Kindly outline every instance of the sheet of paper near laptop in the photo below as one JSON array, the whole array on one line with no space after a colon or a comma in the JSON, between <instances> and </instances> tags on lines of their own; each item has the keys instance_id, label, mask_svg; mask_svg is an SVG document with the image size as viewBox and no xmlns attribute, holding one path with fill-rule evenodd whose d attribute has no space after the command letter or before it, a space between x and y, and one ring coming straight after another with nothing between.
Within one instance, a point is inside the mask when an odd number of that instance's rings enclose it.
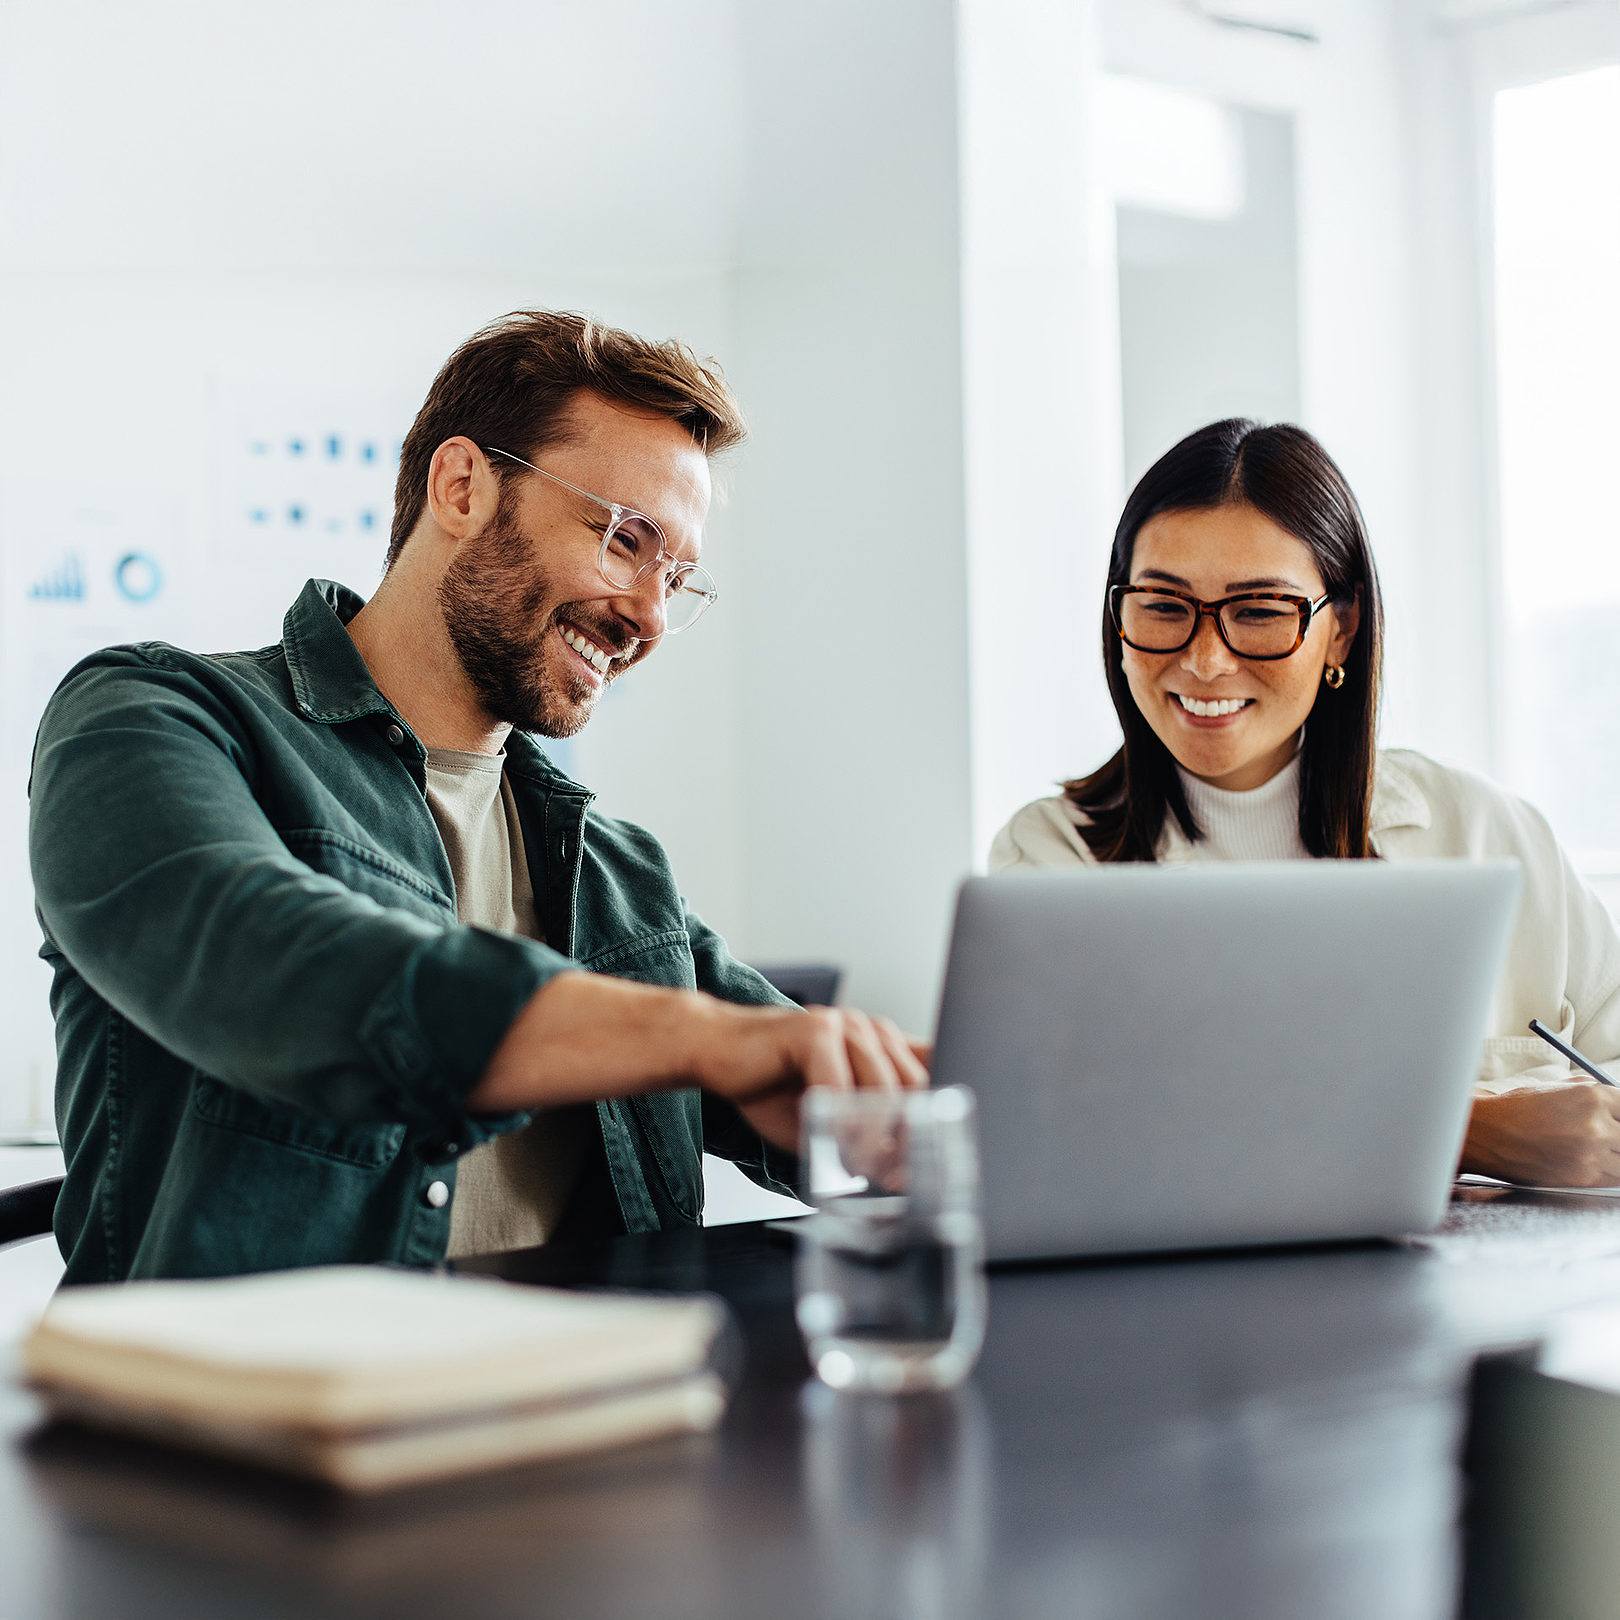
<instances>
[{"instance_id":1,"label":"sheet of paper near laptop","mask_svg":"<svg viewBox=\"0 0 1620 1620\"><path fill-rule=\"evenodd\" d=\"M970 1085L978 1094L988 1256L1005 1260L1388 1236L1435 1227L1449 1198L1495 988L1516 910L1520 879L1516 863L1321 861L1167 869L1133 864L1075 873L1016 873L966 880L959 897L937 1032L934 1083Z\"/></svg>"},{"instance_id":2,"label":"sheet of paper near laptop","mask_svg":"<svg viewBox=\"0 0 1620 1620\"><path fill-rule=\"evenodd\" d=\"M1620 1185L1611 1185L1575 1188L1571 1187L1538 1186L1509 1182L1483 1175L1466 1174L1458 1177L1459 1182L1468 1185L1538 1193L1555 1193L1570 1196L1584 1196L1610 1198L1620 1198Z\"/></svg>"}]
</instances>

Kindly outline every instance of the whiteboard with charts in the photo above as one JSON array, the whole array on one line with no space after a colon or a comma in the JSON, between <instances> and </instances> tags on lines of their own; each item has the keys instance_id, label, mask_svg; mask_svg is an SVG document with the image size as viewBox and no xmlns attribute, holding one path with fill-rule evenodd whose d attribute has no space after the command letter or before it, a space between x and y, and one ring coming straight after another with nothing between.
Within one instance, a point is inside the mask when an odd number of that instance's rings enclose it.
<instances>
[{"instance_id":1,"label":"whiteboard with charts","mask_svg":"<svg viewBox=\"0 0 1620 1620\"><path fill-rule=\"evenodd\" d=\"M26 856L27 772L38 718L56 685L78 659L105 645L159 639L205 651L263 645L279 639L282 614L309 576L336 578L369 596L383 570L401 442L420 400L407 396L220 376L210 382L211 439L155 469L152 484L140 488L11 479L0 485L0 1014L7 1035L0 1049L0 1138L51 1137L54 1041Z\"/></svg>"}]
</instances>

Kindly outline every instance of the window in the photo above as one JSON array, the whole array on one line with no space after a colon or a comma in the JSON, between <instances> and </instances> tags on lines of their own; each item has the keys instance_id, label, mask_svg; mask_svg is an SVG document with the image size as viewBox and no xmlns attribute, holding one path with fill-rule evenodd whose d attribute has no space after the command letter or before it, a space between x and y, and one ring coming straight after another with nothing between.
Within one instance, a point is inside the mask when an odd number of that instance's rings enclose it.
<instances>
[{"instance_id":1,"label":"window","mask_svg":"<svg viewBox=\"0 0 1620 1620\"><path fill-rule=\"evenodd\" d=\"M1301 416L1294 118L1288 113L1260 111L1143 80L1111 75L1100 82L1103 169L1115 210L1124 469L1126 488L1183 435L1212 421L1237 414L1297 422Z\"/></svg>"},{"instance_id":2,"label":"window","mask_svg":"<svg viewBox=\"0 0 1620 1620\"><path fill-rule=\"evenodd\" d=\"M1620 891L1620 482L1614 471L1620 463L1620 67L1606 67L1497 92L1494 103L1496 349L1500 492L1502 665L1498 721L1503 772L1513 787L1545 811L1574 858L1614 903Z\"/></svg>"}]
</instances>

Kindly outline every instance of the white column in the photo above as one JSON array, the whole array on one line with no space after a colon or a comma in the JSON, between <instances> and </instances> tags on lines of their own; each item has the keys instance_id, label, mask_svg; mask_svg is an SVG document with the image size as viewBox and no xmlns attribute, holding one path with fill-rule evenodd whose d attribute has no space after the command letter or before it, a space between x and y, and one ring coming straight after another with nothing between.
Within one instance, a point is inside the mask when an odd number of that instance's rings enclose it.
<instances>
[{"instance_id":1,"label":"white column","mask_svg":"<svg viewBox=\"0 0 1620 1620\"><path fill-rule=\"evenodd\" d=\"M1121 494L1122 460L1112 211L1096 177L1091 113L1101 47L1093 0L965 0L960 9L963 312L969 576L974 850L980 862L996 828L1024 801L1054 791L1055 781L1091 770L1118 746L1118 728L1103 678L1100 649L1101 594Z\"/></svg>"}]
</instances>

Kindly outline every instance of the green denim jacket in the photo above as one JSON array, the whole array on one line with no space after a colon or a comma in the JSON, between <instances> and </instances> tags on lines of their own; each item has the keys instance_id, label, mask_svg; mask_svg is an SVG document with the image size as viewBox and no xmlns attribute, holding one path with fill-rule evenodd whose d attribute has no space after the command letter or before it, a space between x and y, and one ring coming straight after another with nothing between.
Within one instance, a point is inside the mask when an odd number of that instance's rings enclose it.
<instances>
[{"instance_id":1,"label":"green denim jacket","mask_svg":"<svg viewBox=\"0 0 1620 1620\"><path fill-rule=\"evenodd\" d=\"M556 973L573 967L760 1004L783 999L685 905L661 845L641 828L590 812L591 798L521 732L509 737L506 757L546 944L457 924L451 868L424 796L424 748L375 685L344 627L362 600L339 585L311 580L286 616L282 643L255 652L205 656L154 643L106 649L76 666L55 694L39 728L31 782L30 853L58 1035L57 1111L67 1170L54 1224L70 1284L138 1277L215 1275L337 1262L438 1263L445 1255L455 1170L458 1154L529 1117L469 1115L464 1102L518 1011ZM791 1167L726 1104L693 1090L598 1103L600 1224L637 1232L701 1220L703 1148L732 1158L763 1184L780 1187Z\"/></svg>"}]
</instances>

